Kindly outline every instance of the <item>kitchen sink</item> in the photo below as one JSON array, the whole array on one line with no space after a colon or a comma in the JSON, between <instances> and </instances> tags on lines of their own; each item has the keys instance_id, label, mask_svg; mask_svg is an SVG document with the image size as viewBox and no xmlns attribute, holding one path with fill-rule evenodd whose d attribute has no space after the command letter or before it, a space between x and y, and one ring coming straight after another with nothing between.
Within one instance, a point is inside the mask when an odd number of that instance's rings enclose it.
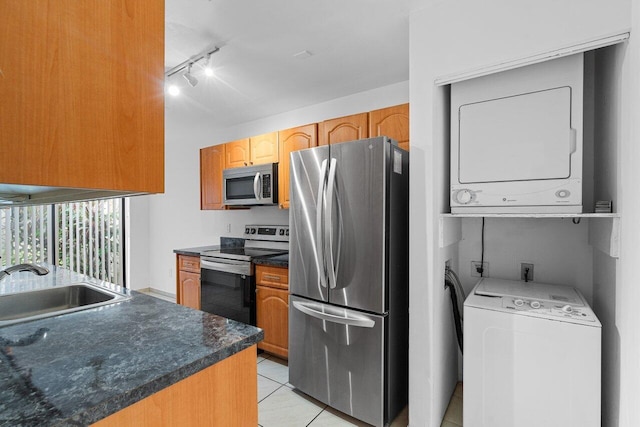
<instances>
[{"instance_id":1,"label":"kitchen sink","mask_svg":"<svg viewBox=\"0 0 640 427\"><path fill-rule=\"evenodd\" d=\"M130 299L129 295L112 291L106 288L83 282L78 282L66 286L54 287L46 289L22 292L0 296L0 326L29 321L41 318L60 315L114 303Z\"/></svg>"}]
</instances>

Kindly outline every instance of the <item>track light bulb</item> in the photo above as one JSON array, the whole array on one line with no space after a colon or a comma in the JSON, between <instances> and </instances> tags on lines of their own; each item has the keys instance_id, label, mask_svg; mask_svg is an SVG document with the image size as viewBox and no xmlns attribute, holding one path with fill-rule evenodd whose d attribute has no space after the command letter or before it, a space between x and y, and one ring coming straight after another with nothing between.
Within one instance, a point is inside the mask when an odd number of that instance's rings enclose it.
<instances>
[{"instance_id":1,"label":"track light bulb","mask_svg":"<svg viewBox=\"0 0 640 427\"><path fill-rule=\"evenodd\" d=\"M190 63L187 69L187 73L184 74L184 77L189 84L190 86L194 87L198 84L198 80L195 76L191 75L191 64Z\"/></svg>"},{"instance_id":2,"label":"track light bulb","mask_svg":"<svg viewBox=\"0 0 640 427\"><path fill-rule=\"evenodd\" d=\"M211 62L211 54L209 54L206 58L205 63L204 72L207 77L211 77L214 75L214 71Z\"/></svg>"},{"instance_id":3,"label":"track light bulb","mask_svg":"<svg viewBox=\"0 0 640 427\"><path fill-rule=\"evenodd\" d=\"M180 90L178 86L174 84L170 84L168 87L168 93L173 96L177 96L180 94Z\"/></svg>"}]
</instances>

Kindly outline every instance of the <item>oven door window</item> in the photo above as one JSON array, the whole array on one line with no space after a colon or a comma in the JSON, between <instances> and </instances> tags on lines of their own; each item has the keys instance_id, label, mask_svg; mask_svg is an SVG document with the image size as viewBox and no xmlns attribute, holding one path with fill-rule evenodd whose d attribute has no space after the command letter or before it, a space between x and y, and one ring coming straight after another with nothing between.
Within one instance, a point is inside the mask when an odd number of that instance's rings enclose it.
<instances>
[{"instance_id":1,"label":"oven door window","mask_svg":"<svg viewBox=\"0 0 640 427\"><path fill-rule=\"evenodd\" d=\"M206 269L201 269L201 310L245 323L255 325L255 287L252 276L248 276Z\"/></svg>"}]
</instances>

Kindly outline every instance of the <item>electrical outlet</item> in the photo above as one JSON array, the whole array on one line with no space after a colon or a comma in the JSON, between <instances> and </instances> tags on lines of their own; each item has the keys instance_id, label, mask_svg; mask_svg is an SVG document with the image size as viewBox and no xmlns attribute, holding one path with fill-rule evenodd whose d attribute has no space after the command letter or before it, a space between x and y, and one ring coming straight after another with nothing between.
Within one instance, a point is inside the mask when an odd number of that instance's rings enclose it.
<instances>
[{"instance_id":1,"label":"electrical outlet","mask_svg":"<svg viewBox=\"0 0 640 427\"><path fill-rule=\"evenodd\" d=\"M471 277L489 277L489 264L487 261L483 262L477 261L471 261ZM482 268L482 276L479 270L478 269Z\"/></svg>"},{"instance_id":2,"label":"electrical outlet","mask_svg":"<svg viewBox=\"0 0 640 427\"><path fill-rule=\"evenodd\" d=\"M534 279L534 265L531 263L521 263L520 266L520 280L525 281L525 275L526 277L526 281L533 281Z\"/></svg>"},{"instance_id":3,"label":"electrical outlet","mask_svg":"<svg viewBox=\"0 0 640 427\"><path fill-rule=\"evenodd\" d=\"M226 230L228 234L229 233L231 232L231 225L229 222L226 226Z\"/></svg>"}]
</instances>

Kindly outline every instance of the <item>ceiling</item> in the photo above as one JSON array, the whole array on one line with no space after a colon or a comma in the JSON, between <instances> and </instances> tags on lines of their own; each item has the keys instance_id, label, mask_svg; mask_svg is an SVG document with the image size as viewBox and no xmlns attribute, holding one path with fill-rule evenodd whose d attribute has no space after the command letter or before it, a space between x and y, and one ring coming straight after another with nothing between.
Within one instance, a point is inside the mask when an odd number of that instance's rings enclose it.
<instances>
[{"instance_id":1,"label":"ceiling","mask_svg":"<svg viewBox=\"0 0 640 427\"><path fill-rule=\"evenodd\" d=\"M165 66L167 70L215 46L221 49L212 56L216 76L207 79L202 70L203 60L194 65L192 72L199 80L197 87L190 87L180 73L173 76L170 81L180 86L181 94L174 98L167 94L167 108L184 110L191 114L206 117L211 124L230 126L352 94L408 80L409 76L409 13L420 0L256 0L252 1L230 0L166 0ZM293 55L306 50L312 54L304 59Z\"/></svg>"}]
</instances>

